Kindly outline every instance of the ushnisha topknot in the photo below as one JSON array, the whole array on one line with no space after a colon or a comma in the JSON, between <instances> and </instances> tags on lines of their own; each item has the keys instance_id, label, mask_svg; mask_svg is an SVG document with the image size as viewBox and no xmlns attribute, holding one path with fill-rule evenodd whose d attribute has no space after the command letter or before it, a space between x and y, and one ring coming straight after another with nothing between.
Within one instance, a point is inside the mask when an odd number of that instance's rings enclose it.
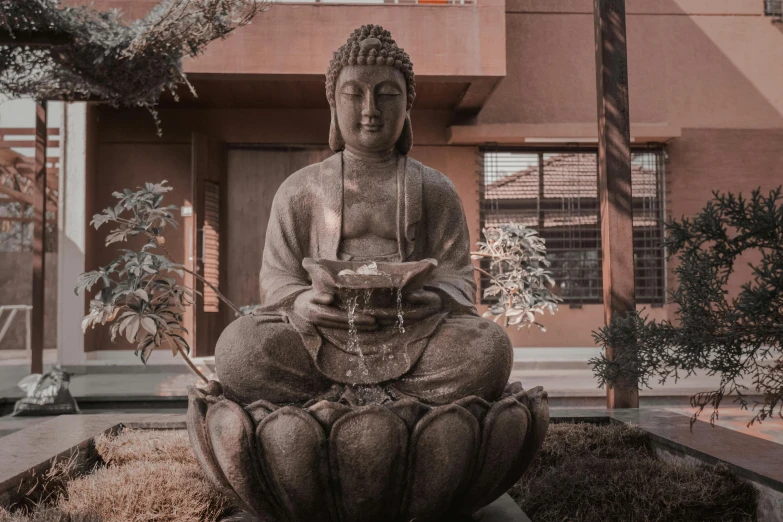
<instances>
[{"instance_id":1,"label":"ushnisha topknot","mask_svg":"<svg viewBox=\"0 0 783 522\"><path fill-rule=\"evenodd\" d=\"M340 47L334 54L326 74L326 88L327 98L330 106L335 107L335 88L337 79L342 68L349 65L387 65L392 66L400 70L406 79L407 95L407 110L411 109L415 96L415 79L413 71L413 65L408 54L391 38L390 32L377 25L369 24L362 26L354 31L345 44Z\"/></svg>"}]
</instances>

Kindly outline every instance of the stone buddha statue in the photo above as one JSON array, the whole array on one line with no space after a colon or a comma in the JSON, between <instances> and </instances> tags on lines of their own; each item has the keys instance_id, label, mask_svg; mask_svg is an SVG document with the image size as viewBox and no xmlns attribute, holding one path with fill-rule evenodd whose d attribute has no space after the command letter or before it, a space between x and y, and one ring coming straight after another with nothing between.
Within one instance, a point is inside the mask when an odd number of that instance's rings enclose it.
<instances>
[{"instance_id":1,"label":"stone buddha statue","mask_svg":"<svg viewBox=\"0 0 783 522\"><path fill-rule=\"evenodd\" d=\"M410 113L416 93L411 59L381 26L368 25L357 29L335 54L326 75L326 95L332 111L329 144L335 155L292 174L281 186L274 199L266 237L260 279L262 307L253 315L239 318L226 328L216 346L216 370L226 396L244 405L262 399L278 404L307 402L341 386L361 385L382 387L395 396L411 396L429 404L445 404L473 394L491 402L501 397L514 361L510 341L502 328L477 314L468 228L459 196L449 178L408 156L413 141ZM381 320L390 310L364 310L351 316L332 293L316 290L303 262L306 258L400 263L428 259L438 261L422 288L401 293L406 306L404 334ZM361 353L346 344L346 331L356 330Z\"/></svg>"}]
</instances>

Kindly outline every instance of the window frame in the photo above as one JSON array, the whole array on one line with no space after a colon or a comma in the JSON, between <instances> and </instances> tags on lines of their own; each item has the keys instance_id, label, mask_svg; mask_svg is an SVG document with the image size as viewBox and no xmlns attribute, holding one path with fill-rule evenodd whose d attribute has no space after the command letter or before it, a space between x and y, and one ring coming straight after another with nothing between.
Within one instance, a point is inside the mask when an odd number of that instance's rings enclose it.
<instances>
[{"instance_id":1,"label":"window frame","mask_svg":"<svg viewBox=\"0 0 783 522\"><path fill-rule=\"evenodd\" d=\"M479 199L479 219L480 231L485 229L489 212L497 209L497 199L487 200L485 196L487 153L514 153L539 155L539 194L536 204L539 214L538 225L529 225L545 239L552 241L547 235L570 232L579 234L578 241L588 243L594 240L597 226L597 247L589 248L579 247L578 253L598 252L596 268L594 254L584 256L589 262L578 261L584 270L592 271L594 276L583 279L584 287L592 295L562 296L565 303L576 309L585 304L599 304L603 303L600 228L600 203L597 190L595 198L581 198L580 204L585 204L583 210L596 211L597 223L591 227L587 225L579 231L580 226L548 227L550 234L541 225L548 202L542 202L544 187L544 159L547 154L589 154L597 156L598 146L591 144L569 145L559 146L506 146L486 145L478 148ZM666 303L667 291L667 268L666 251L662 244L659 249L649 243L665 239L666 207L666 149L664 144L657 143L631 147L631 154L655 154L655 160L657 196L654 201L654 208L648 210L655 214L656 225L650 227L634 226L634 257L636 261L639 252L655 253L635 262L636 303L659 308ZM484 299L483 292L486 287L486 277L481 276L479 287L479 301L483 304L491 303L492 299ZM647 271L658 272L653 275L639 273L641 261L648 264ZM640 285L641 281L651 279L653 283ZM599 281L597 294L593 283ZM532 210L520 208L520 214ZM488 270L486 259L481 267ZM514 203L507 203L506 210L510 209ZM639 287L646 294L641 296ZM643 196L639 201L646 202Z\"/></svg>"},{"instance_id":2,"label":"window frame","mask_svg":"<svg viewBox=\"0 0 783 522\"><path fill-rule=\"evenodd\" d=\"M783 0L764 0L764 16L775 17L779 18L783 17Z\"/></svg>"}]
</instances>

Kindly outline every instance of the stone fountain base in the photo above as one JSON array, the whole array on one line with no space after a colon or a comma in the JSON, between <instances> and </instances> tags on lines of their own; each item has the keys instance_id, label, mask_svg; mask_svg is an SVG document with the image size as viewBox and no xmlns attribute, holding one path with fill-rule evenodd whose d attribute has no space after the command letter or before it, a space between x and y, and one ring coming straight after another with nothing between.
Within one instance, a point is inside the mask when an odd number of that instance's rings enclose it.
<instances>
[{"instance_id":1,"label":"stone fountain base","mask_svg":"<svg viewBox=\"0 0 783 522\"><path fill-rule=\"evenodd\" d=\"M471 517L470 522L532 522L529 518L508 494L503 494L502 496L477 512ZM442 521L445 522L458 522L456 521Z\"/></svg>"},{"instance_id":2,"label":"stone fountain base","mask_svg":"<svg viewBox=\"0 0 783 522\"><path fill-rule=\"evenodd\" d=\"M306 408L275 405L261 400L244 407L224 397L219 383L213 382L204 390L190 390L187 423L192 447L207 476L215 486L236 499L256 520L266 522L389 522L461 520L497 499L522 476L542 446L550 422L546 393L539 387L525 392L519 383L509 384L502 398L492 404L473 396L442 406L429 406L410 398L377 405L354 406L324 400Z\"/></svg>"}]
</instances>

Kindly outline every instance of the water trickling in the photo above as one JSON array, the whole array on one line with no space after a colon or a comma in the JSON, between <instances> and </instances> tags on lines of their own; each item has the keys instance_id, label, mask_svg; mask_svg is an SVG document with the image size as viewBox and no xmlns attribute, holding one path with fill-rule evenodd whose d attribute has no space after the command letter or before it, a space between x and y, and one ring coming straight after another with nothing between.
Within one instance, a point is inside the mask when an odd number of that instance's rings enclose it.
<instances>
[{"instance_id":1,"label":"water trickling","mask_svg":"<svg viewBox=\"0 0 783 522\"><path fill-rule=\"evenodd\" d=\"M392 275L379 271L376 263L372 262L353 270L347 269L340 271L338 275L342 280L343 285L338 285L341 307L348 312L348 328L347 349L358 356L358 360L354 360L351 370L346 370L346 377L358 380L369 375L368 360L365 356L363 342L373 336L359 335L359 329L356 322L359 313L376 318L380 327L394 334L405 334L402 285L394 281ZM392 360L396 357L393 350L395 343L379 339L380 357L381 361ZM388 286L379 283L378 276L388 281ZM376 288L362 288L366 285ZM376 311L377 306L382 309Z\"/></svg>"},{"instance_id":2,"label":"water trickling","mask_svg":"<svg viewBox=\"0 0 783 522\"><path fill-rule=\"evenodd\" d=\"M395 326L399 333L405 333L404 322L404 315L402 305L402 288L397 287L396 290L396 304L397 318L397 322Z\"/></svg>"},{"instance_id":3,"label":"water trickling","mask_svg":"<svg viewBox=\"0 0 783 522\"><path fill-rule=\"evenodd\" d=\"M358 292L351 292L348 296L346 304L348 309L348 321L349 329L348 333L349 337L349 349L358 353L359 359L359 371L362 376L367 376L369 373L365 360L363 351L358 338L358 332L355 321L357 308L359 300L359 296ZM349 377L350 370L345 374Z\"/></svg>"}]
</instances>

